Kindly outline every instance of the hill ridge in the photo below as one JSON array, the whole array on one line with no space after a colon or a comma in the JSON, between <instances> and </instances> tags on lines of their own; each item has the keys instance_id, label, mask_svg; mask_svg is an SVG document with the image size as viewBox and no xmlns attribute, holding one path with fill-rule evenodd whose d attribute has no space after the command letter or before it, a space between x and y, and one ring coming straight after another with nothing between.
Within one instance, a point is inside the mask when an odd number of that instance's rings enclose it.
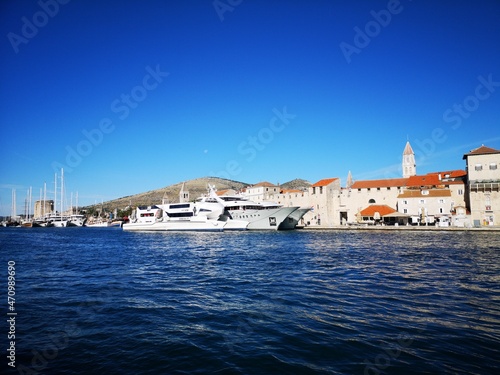
<instances>
[{"instance_id":1,"label":"hill ridge","mask_svg":"<svg viewBox=\"0 0 500 375\"><path fill-rule=\"evenodd\" d=\"M178 202L179 198L179 193L183 183L185 184L185 188L189 193L189 199L193 200L207 193L208 184L214 185L217 190L221 190L232 189L237 191L254 184L229 179L212 176L203 177L182 181L160 188L121 197L103 202L102 205L105 211L109 212L117 209L121 210L131 206L154 205L162 202L162 198L166 197L169 202ZM308 181L297 178L286 183L279 185L285 189L301 189L306 188L311 185ZM85 208L101 206L101 204L87 205Z\"/></svg>"}]
</instances>

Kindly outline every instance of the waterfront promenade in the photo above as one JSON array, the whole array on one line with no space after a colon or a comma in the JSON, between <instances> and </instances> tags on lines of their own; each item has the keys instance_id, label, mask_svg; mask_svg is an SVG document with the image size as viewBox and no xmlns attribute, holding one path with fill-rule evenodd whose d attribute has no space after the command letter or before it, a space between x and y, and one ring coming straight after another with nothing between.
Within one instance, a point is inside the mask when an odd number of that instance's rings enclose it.
<instances>
[{"instance_id":1,"label":"waterfront promenade","mask_svg":"<svg viewBox=\"0 0 500 375\"><path fill-rule=\"evenodd\" d=\"M299 229L309 231L322 230L345 231L456 231L465 232L469 231L480 232L500 232L500 226L463 227L450 227L428 226L392 226L370 225L359 224L361 225L326 226L317 226L319 225L308 226Z\"/></svg>"}]
</instances>

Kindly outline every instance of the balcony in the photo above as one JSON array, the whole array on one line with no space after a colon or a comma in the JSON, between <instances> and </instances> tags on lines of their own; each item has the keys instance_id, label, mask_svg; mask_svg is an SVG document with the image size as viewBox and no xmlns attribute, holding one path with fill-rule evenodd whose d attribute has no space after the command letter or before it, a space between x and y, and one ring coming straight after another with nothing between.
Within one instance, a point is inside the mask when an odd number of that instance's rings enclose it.
<instances>
[{"instance_id":1,"label":"balcony","mask_svg":"<svg viewBox=\"0 0 500 375\"><path fill-rule=\"evenodd\" d=\"M477 180L473 181L469 182L470 191L499 191L500 185L500 181L498 180Z\"/></svg>"}]
</instances>

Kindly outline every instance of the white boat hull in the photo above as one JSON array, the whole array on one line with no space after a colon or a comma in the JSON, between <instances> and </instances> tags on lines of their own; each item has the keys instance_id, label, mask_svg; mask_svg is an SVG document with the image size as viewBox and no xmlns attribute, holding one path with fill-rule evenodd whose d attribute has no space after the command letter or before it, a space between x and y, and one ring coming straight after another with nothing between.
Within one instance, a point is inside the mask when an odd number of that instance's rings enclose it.
<instances>
[{"instance_id":1,"label":"white boat hull","mask_svg":"<svg viewBox=\"0 0 500 375\"><path fill-rule=\"evenodd\" d=\"M200 221L192 220L175 220L170 221L142 222L129 223L123 224L122 227L124 231L203 231L218 232L223 231L226 223L221 221L205 220Z\"/></svg>"},{"instance_id":2,"label":"white boat hull","mask_svg":"<svg viewBox=\"0 0 500 375\"><path fill-rule=\"evenodd\" d=\"M233 220L224 215L220 219L225 221L222 222L225 222L224 231L238 231L247 230L248 225L248 221L240 220Z\"/></svg>"},{"instance_id":3,"label":"white boat hull","mask_svg":"<svg viewBox=\"0 0 500 375\"><path fill-rule=\"evenodd\" d=\"M281 207L279 208L252 210L243 210L231 211L231 216L233 220L237 220L248 221L247 230L278 230L281 223L293 212L299 208L297 207Z\"/></svg>"},{"instance_id":4,"label":"white boat hull","mask_svg":"<svg viewBox=\"0 0 500 375\"><path fill-rule=\"evenodd\" d=\"M51 222L51 226L56 227L67 227L68 221L66 220L62 220L64 221L53 221Z\"/></svg>"},{"instance_id":5,"label":"white boat hull","mask_svg":"<svg viewBox=\"0 0 500 375\"><path fill-rule=\"evenodd\" d=\"M96 223L88 224L88 222L85 226L87 227L96 228L104 228L109 226L108 222L99 222L101 223Z\"/></svg>"}]
</instances>

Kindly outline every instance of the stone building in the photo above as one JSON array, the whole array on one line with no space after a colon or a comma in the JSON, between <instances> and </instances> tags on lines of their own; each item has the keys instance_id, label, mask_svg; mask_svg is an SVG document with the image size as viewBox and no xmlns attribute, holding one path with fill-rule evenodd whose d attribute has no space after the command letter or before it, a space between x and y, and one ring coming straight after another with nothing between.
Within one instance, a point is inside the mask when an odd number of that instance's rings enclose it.
<instances>
[{"instance_id":1,"label":"stone building","mask_svg":"<svg viewBox=\"0 0 500 375\"><path fill-rule=\"evenodd\" d=\"M410 141L407 141L403 153L402 164L403 178L405 178L416 175L416 166L415 155L413 150L409 142Z\"/></svg>"},{"instance_id":2,"label":"stone building","mask_svg":"<svg viewBox=\"0 0 500 375\"><path fill-rule=\"evenodd\" d=\"M390 225L418 224L423 225L435 224L461 226L500 225L500 151L484 146L478 148L463 156L466 161L466 170L450 170L417 175L415 157L411 145L407 141L402 156L402 164L403 178L353 181L350 171L345 187L341 187L340 178L326 178L315 183L305 190L282 190L279 186L266 182L262 182L246 189L245 195L256 202L273 201L286 206L298 206L312 209L304 217L304 222L311 227L315 225L328 227L356 223L384 223Z\"/></svg>"},{"instance_id":3,"label":"stone building","mask_svg":"<svg viewBox=\"0 0 500 375\"><path fill-rule=\"evenodd\" d=\"M471 151L462 157L466 162L468 179L467 184L468 202L474 226L481 226L500 225L500 196L499 192L500 180L500 151L483 145Z\"/></svg>"},{"instance_id":4,"label":"stone building","mask_svg":"<svg viewBox=\"0 0 500 375\"><path fill-rule=\"evenodd\" d=\"M41 218L45 216L50 214L54 209L54 201L52 200L40 200L35 202L34 209L34 217L37 218Z\"/></svg>"},{"instance_id":5,"label":"stone building","mask_svg":"<svg viewBox=\"0 0 500 375\"><path fill-rule=\"evenodd\" d=\"M273 201L275 197L280 191L280 187L271 183L264 181L248 187L245 190L244 195L254 202Z\"/></svg>"}]
</instances>

